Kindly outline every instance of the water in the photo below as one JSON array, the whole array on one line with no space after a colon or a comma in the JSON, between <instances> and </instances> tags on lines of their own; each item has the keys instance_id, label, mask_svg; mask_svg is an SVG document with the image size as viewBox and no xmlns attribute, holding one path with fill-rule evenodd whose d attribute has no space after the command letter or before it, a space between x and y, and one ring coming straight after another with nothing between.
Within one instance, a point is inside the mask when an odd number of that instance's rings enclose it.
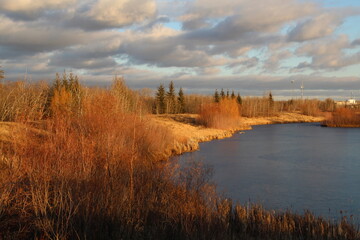
<instances>
[{"instance_id":1,"label":"water","mask_svg":"<svg viewBox=\"0 0 360 240\"><path fill-rule=\"evenodd\" d=\"M303 213L304 209L308 209L317 215L321 215L330 219L339 220L342 215L353 216L355 222L359 224L360 214L360 129L332 128L325 128L316 123L296 124L268 125L257 126L243 134L236 134L231 138L204 143L200 144L200 150L196 152L182 155L179 160L183 161L188 158L199 159L214 169L214 175L212 180L218 186L218 190L239 203L245 204L249 202L262 204L266 209L283 210L289 209L298 213Z\"/></svg>"}]
</instances>

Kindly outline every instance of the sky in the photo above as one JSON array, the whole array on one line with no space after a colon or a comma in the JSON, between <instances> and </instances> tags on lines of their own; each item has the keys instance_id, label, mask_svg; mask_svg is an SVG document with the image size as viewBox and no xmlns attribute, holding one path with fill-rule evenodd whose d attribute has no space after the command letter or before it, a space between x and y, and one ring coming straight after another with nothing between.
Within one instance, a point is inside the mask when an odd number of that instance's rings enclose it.
<instances>
[{"instance_id":1,"label":"sky","mask_svg":"<svg viewBox=\"0 0 360 240\"><path fill-rule=\"evenodd\" d=\"M212 94L215 89L234 90L244 96L261 96L271 91L275 98L284 99L300 96L300 86L304 84L304 95L308 98L333 98L339 100L349 98L351 94L360 100L360 1L354 0L140 0L0 0L0 66L5 72L6 79L12 81L24 79L25 73L28 81L53 80L56 72L73 72L79 76L84 85L109 86L114 76L123 76L128 86L135 89L146 88L156 89L160 84L166 85L172 80L176 87L182 87L186 93Z\"/></svg>"}]
</instances>

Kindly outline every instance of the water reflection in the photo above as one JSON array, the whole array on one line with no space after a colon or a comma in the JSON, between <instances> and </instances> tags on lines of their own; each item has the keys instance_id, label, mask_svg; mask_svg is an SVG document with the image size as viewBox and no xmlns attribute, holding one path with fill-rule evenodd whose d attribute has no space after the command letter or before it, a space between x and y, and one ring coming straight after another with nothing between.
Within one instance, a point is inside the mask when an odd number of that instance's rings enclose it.
<instances>
[{"instance_id":1,"label":"water reflection","mask_svg":"<svg viewBox=\"0 0 360 240\"><path fill-rule=\"evenodd\" d=\"M310 124L293 124L256 126L253 130L247 131L243 134L236 134L232 138L214 141L201 144L200 151L183 155L182 159L190 157L196 159L202 159L206 164L210 164L214 169L214 181L226 195L242 203L246 203L249 199L253 202L260 203L269 209L289 209L302 213L305 208L319 214L332 218L339 217L340 210L349 214L360 215L360 129L323 128L316 124Z\"/></svg>"}]
</instances>

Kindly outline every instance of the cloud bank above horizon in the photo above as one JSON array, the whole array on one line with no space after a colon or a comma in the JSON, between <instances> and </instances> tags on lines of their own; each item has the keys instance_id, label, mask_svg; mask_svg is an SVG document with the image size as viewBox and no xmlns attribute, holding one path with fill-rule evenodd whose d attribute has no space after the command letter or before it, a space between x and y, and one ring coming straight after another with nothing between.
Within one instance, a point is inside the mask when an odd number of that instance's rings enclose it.
<instances>
[{"instance_id":1,"label":"cloud bank above horizon","mask_svg":"<svg viewBox=\"0 0 360 240\"><path fill-rule=\"evenodd\" d=\"M307 97L329 97L340 98L349 96L351 91L360 98L360 31L357 25L360 19L360 2L353 0L343 1L315 0L174 0L0 0L0 66L4 69L8 80L22 79L26 70L33 80L52 80L56 72L71 71L79 75L85 84L98 85L108 85L114 75L123 75L129 87L140 88L147 87L152 88L172 80L176 86L183 86L188 92L211 93L217 88L233 89L245 95L261 95L267 91L272 91L275 96L290 97L299 89L301 82L304 82Z\"/></svg>"}]
</instances>

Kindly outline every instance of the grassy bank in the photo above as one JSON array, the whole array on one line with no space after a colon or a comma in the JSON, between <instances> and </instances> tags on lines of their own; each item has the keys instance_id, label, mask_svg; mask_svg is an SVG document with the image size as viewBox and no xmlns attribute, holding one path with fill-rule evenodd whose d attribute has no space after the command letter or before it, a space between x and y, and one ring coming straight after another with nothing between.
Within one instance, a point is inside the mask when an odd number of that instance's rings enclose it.
<instances>
[{"instance_id":1,"label":"grassy bank","mask_svg":"<svg viewBox=\"0 0 360 240\"><path fill-rule=\"evenodd\" d=\"M196 161L182 167L161 160L178 151L192 150L193 143L229 136L236 130L249 127L245 123L229 130L204 128L194 115L167 115L155 116L146 112L146 105L138 94L130 90L120 81L115 81L110 89L89 89L77 85L75 80L65 85L64 81L50 88L28 88L21 86L18 91L20 98L15 94L1 100L3 120L9 120L0 124L0 239L359 239L359 231L344 220L336 225L309 213L298 215L287 212L266 211L259 206L241 206L216 194L215 187L209 181L212 171Z\"/></svg>"},{"instance_id":2,"label":"grassy bank","mask_svg":"<svg viewBox=\"0 0 360 240\"><path fill-rule=\"evenodd\" d=\"M283 113L276 116L249 118L243 117L238 120L237 124L233 124L227 129L211 128L203 126L199 120L199 114L174 114L154 115L150 117L155 123L165 127L174 137L174 141L172 145L168 145L169 149L166 150L164 154L164 158L168 157L174 154L179 154L186 152L197 150L200 142L210 141L216 139L221 139L231 137L235 132L243 130L249 130L254 125L263 125L270 124L291 123L314 122L320 122L324 121L324 117L316 117L305 115L298 113Z\"/></svg>"}]
</instances>

